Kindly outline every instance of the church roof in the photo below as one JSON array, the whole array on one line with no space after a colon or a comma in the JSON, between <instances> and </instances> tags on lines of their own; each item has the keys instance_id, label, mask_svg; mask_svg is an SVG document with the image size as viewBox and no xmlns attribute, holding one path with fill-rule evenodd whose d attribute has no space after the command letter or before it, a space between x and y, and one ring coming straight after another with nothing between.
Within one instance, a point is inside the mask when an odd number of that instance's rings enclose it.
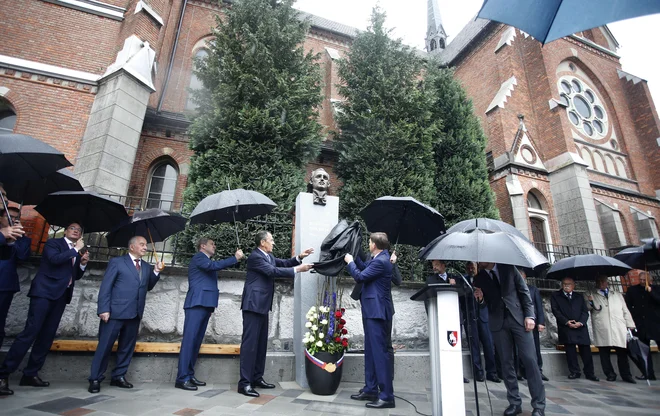
<instances>
[{"instance_id":1,"label":"church roof","mask_svg":"<svg viewBox=\"0 0 660 416\"><path fill-rule=\"evenodd\" d=\"M440 60L443 65L451 65L456 58L483 32L490 23L498 24L487 19L475 18L468 23L451 42L447 45L445 49L438 53Z\"/></svg>"},{"instance_id":2,"label":"church roof","mask_svg":"<svg viewBox=\"0 0 660 416\"><path fill-rule=\"evenodd\" d=\"M338 34L352 38L356 37L359 32L357 28L343 24L318 16L308 13L303 11L297 10L301 19L309 19L310 25L314 27Z\"/></svg>"}]
</instances>

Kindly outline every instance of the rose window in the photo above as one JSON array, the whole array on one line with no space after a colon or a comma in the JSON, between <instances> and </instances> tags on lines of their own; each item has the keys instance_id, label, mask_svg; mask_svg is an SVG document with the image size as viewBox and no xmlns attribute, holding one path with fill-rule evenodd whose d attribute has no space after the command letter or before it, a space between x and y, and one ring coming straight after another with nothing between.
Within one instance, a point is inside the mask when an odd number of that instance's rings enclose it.
<instances>
[{"instance_id":1,"label":"rose window","mask_svg":"<svg viewBox=\"0 0 660 416\"><path fill-rule=\"evenodd\" d=\"M601 102L597 95L584 83L578 79L573 77L561 77L559 84L560 100L566 107L570 122L582 133L587 136L596 139L600 139L606 136L608 129L607 115Z\"/></svg>"}]
</instances>

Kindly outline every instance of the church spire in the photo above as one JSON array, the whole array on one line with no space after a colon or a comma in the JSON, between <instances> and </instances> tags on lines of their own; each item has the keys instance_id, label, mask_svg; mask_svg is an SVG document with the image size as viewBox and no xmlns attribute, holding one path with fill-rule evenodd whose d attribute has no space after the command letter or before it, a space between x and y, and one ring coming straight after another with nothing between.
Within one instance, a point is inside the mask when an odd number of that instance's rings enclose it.
<instances>
[{"instance_id":1,"label":"church spire","mask_svg":"<svg viewBox=\"0 0 660 416\"><path fill-rule=\"evenodd\" d=\"M428 0L427 23L426 46L427 53L436 53L442 50L446 47L446 40L447 36L443 26L438 0Z\"/></svg>"}]
</instances>

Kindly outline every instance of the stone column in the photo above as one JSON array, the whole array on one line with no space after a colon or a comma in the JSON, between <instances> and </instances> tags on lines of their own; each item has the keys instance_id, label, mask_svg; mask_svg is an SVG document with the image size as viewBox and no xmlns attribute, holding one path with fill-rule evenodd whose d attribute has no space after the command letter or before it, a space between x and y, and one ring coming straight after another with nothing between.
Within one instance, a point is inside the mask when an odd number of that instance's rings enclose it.
<instances>
[{"instance_id":1,"label":"stone column","mask_svg":"<svg viewBox=\"0 0 660 416\"><path fill-rule=\"evenodd\" d=\"M549 178L555 212L562 244L574 246L589 247L596 249L605 249L592 192L586 168L587 164L576 153L565 153L545 163L550 173Z\"/></svg>"},{"instance_id":2,"label":"stone column","mask_svg":"<svg viewBox=\"0 0 660 416\"><path fill-rule=\"evenodd\" d=\"M296 199L295 224L295 250L296 254L309 247L313 247L315 252L305 259L305 263L315 262L319 259L321 243L332 229L338 222L339 197L327 196L325 206L313 204L313 195L309 193L300 193ZM302 343L303 335L307 330L304 325L306 321L305 316L311 306L316 305L319 290L321 289L324 277L315 273L306 272L297 274L294 281L294 332L293 336L295 359L296 382L303 388L308 387L305 371L305 350Z\"/></svg>"},{"instance_id":3,"label":"stone column","mask_svg":"<svg viewBox=\"0 0 660 416\"><path fill-rule=\"evenodd\" d=\"M513 213L514 226L531 240L532 238L529 228L529 224L528 217L526 200L524 196L524 192L521 184L516 174L509 173L506 178L507 191L508 191Z\"/></svg>"},{"instance_id":4,"label":"stone column","mask_svg":"<svg viewBox=\"0 0 660 416\"><path fill-rule=\"evenodd\" d=\"M133 35L126 40L123 48L118 54L117 60L108 69L99 83L99 89L93 104L78 156L75 165L74 172L84 189L106 194L126 195L128 189L149 97L154 90L151 73L155 53L148 44Z\"/></svg>"}]
</instances>

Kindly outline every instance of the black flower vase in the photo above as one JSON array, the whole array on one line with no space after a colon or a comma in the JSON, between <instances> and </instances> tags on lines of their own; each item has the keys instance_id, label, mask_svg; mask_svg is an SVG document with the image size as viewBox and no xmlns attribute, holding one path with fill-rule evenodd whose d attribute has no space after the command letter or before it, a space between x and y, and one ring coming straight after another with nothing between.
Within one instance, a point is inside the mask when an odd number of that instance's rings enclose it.
<instances>
[{"instance_id":1,"label":"black flower vase","mask_svg":"<svg viewBox=\"0 0 660 416\"><path fill-rule=\"evenodd\" d=\"M306 375L309 386L312 393L318 395L334 395L341 381L343 365L337 366L334 372L330 372L318 366L306 356L305 365ZM326 352L318 352L312 355L323 362L335 364L342 357L343 352L332 353Z\"/></svg>"}]
</instances>

